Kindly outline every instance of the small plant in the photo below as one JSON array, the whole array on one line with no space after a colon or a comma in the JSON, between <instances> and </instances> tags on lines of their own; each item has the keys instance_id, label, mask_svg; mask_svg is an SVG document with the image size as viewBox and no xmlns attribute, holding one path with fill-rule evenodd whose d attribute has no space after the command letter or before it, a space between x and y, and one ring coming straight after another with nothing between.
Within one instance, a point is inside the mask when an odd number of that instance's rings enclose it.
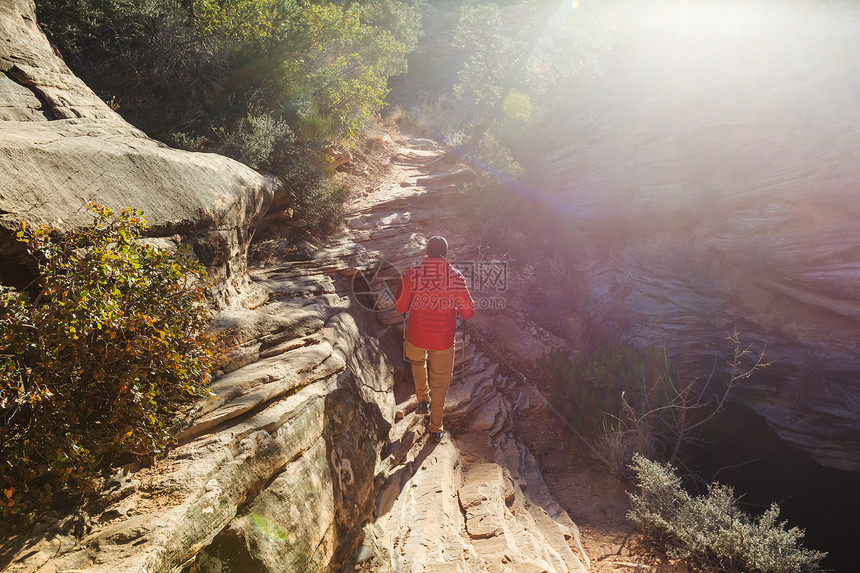
<instances>
[{"instance_id":1,"label":"small plant","mask_svg":"<svg viewBox=\"0 0 860 573\"><path fill-rule=\"evenodd\" d=\"M258 168L266 162L281 147L289 145L294 139L294 135L286 122L277 120L270 115L264 114L257 115L250 113L240 119L234 129L230 130L224 127L220 127L214 130L218 140L218 146L219 152L234 158L254 168Z\"/></svg>"},{"instance_id":2,"label":"small plant","mask_svg":"<svg viewBox=\"0 0 860 573\"><path fill-rule=\"evenodd\" d=\"M641 349L628 345L615 343L601 346L590 351L584 350L571 357L565 351L557 351L547 356L543 362L543 367L551 372L553 384L552 391L553 402L578 431L587 436L594 437L610 422L606 420L608 413L620 412L623 407L623 396L634 394L638 395L646 391L647 381L659 378L663 365L662 356L654 349Z\"/></svg>"},{"instance_id":3,"label":"small plant","mask_svg":"<svg viewBox=\"0 0 860 573\"><path fill-rule=\"evenodd\" d=\"M330 180L318 180L315 185L304 189L303 193L294 195L292 206L296 223L306 229L318 234L325 234L333 232L341 222L344 212L344 205L348 192L346 187Z\"/></svg>"},{"instance_id":4,"label":"small plant","mask_svg":"<svg viewBox=\"0 0 860 573\"><path fill-rule=\"evenodd\" d=\"M90 205L94 218L91 226L64 234L43 225L33 228L22 223L18 236L38 263L39 277L28 294L0 286L0 482L3 491L1 515L6 519L50 502L57 492L74 495L92 487L98 464L124 454L158 454L171 441L169 426L176 405L205 391L215 346L204 333L208 325L204 268L185 254L173 254L139 241L147 226L141 212L126 209L116 215L106 207Z\"/></svg>"},{"instance_id":5,"label":"small plant","mask_svg":"<svg viewBox=\"0 0 860 573\"><path fill-rule=\"evenodd\" d=\"M670 465L653 462L640 455L635 455L631 466L639 493L630 495L632 506L628 518L638 524L646 540L667 553L670 557L684 559L693 569L708 572L767 573L815 573L823 570L819 563L827 554L802 547L804 532L796 527L786 529L786 521L778 522L780 509L775 503L759 517L751 516L740 509L731 487L714 483L709 485L706 495L692 496L684 490L675 469Z\"/></svg>"},{"instance_id":6,"label":"small plant","mask_svg":"<svg viewBox=\"0 0 860 573\"><path fill-rule=\"evenodd\" d=\"M732 389L766 366L764 349L759 353L741 345L736 329L728 338L734 347L726 382L717 389L714 374L704 380L694 378L681 380L671 374L665 349L638 349L628 345L613 344L600 346L571 358L562 352L549 355L543 365L552 373L554 401L565 419L573 421L568 426L584 442L595 458L603 463L616 477L625 478L634 454L657 457L670 463L681 461L684 446L698 445L701 429L722 410Z\"/></svg>"}]
</instances>

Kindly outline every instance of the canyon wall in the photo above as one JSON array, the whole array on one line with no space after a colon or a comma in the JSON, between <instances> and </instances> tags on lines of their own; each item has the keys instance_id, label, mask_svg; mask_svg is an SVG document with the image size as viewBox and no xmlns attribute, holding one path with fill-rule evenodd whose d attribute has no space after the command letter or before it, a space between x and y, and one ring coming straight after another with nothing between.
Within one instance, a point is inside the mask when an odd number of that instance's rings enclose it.
<instances>
[{"instance_id":1,"label":"canyon wall","mask_svg":"<svg viewBox=\"0 0 860 573\"><path fill-rule=\"evenodd\" d=\"M860 28L860 10L852 3L756 2L627 4L619 11L616 43L604 64L603 77L581 79L539 124L532 145L532 196L558 214L558 231L571 239L561 249L578 277L583 279L589 304L608 321L617 318L625 339L641 344L667 345L688 375L707 376L715 366L720 379L732 346L725 339L736 325L743 341L760 350L765 343L771 366L740 387L733 397L763 416L778 434L826 466L860 471L860 223L860 99L860 70L853 51Z\"/></svg>"}]
</instances>

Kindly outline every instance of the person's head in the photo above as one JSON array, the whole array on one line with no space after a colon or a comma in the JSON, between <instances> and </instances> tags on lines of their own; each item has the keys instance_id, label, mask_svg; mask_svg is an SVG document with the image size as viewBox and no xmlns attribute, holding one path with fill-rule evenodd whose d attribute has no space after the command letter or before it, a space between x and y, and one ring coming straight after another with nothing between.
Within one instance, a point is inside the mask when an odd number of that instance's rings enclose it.
<instances>
[{"instance_id":1,"label":"person's head","mask_svg":"<svg viewBox=\"0 0 860 573\"><path fill-rule=\"evenodd\" d=\"M426 250L427 257L447 257L448 245L446 239L440 236L433 236L427 241Z\"/></svg>"}]
</instances>

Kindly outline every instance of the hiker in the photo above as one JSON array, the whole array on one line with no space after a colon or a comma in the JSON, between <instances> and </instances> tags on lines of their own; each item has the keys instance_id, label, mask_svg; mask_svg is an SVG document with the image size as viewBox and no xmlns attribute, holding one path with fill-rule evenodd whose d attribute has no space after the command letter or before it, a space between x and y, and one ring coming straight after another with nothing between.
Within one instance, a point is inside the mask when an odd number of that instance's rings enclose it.
<instances>
[{"instance_id":1,"label":"hiker","mask_svg":"<svg viewBox=\"0 0 860 573\"><path fill-rule=\"evenodd\" d=\"M445 399L453 374L456 319L458 312L463 319L470 319L474 313L474 303L462 274L451 266L447 259L448 243L442 236L432 236L426 244L426 256L420 264L410 269L403 277L395 298L395 309L401 313L409 312L404 341L406 358L411 362L416 395L419 402L416 410L418 414L429 414L430 439L437 444L443 437L443 411Z\"/></svg>"}]
</instances>

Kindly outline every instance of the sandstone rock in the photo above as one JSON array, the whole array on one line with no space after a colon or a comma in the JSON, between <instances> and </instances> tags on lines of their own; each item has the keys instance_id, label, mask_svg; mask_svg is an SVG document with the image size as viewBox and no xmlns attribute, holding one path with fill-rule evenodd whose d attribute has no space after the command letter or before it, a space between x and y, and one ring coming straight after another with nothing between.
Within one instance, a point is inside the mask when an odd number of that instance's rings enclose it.
<instances>
[{"instance_id":1,"label":"sandstone rock","mask_svg":"<svg viewBox=\"0 0 860 573\"><path fill-rule=\"evenodd\" d=\"M210 271L210 278L220 303L234 302L247 285L246 252L257 219L266 211L276 184L243 165L222 156L178 151L150 139L125 122L72 73L54 52L35 21L33 3L28 0L0 0L0 91L0 272L4 281L21 283L26 259L22 246L13 239L19 222L46 223L63 230L86 224L91 220L85 206L89 200L117 209L129 207L143 210L151 226L149 236L166 238L171 244L188 244Z\"/></svg>"},{"instance_id":2,"label":"sandstone rock","mask_svg":"<svg viewBox=\"0 0 860 573\"><path fill-rule=\"evenodd\" d=\"M368 571L584 571L589 560L579 544L577 527L550 495L528 450L511 432L511 408L498 365L476 351L471 337L457 334L457 360L465 380L455 382L445 416L452 428L468 420L478 427L458 435L452 430L438 446L429 442L423 418L414 414L414 396L395 406L394 381L404 373L401 332L376 320L381 315L362 308L350 294L351 278L366 264L383 257L405 267L421 257L422 237L411 227L400 225L390 211L405 206L396 197L368 210L372 219L397 226L397 232L336 237L307 260L278 260L278 265L252 272L256 296L265 297L253 310L226 309L218 315L213 328L230 351L222 375L211 383L212 394L186 412L179 446L147 468L116 474L101 497L72 517L30 532L4 571L72 571L94 573L125 571L208 573L231 571L363 570ZM423 196L413 202L416 226L433 218L423 210L434 202ZM395 186L393 193L411 193Z\"/></svg>"},{"instance_id":3,"label":"sandstone rock","mask_svg":"<svg viewBox=\"0 0 860 573\"><path fill-rule=\"evenodd\" d=\"M336 543L334 521L335 499L330 486L332 478L325 450L327 445L321 438L296 460L253 500L229 526L220 532L211 545L197 555L188 573L206 573L216 571L297 571L323 568L331 559Z\"/></svg>"},{"instance_id":4,"label":"sandstone rock","mask_svg":"<svg viewBox=\"0 0 860 573\"><path fill-rule=\"evenodd\" d=\"M94 94L81 80L74 76L62 60L57 56L37 24L35 17L35 6L33 0L1 0L0 5L0 35L5 41L0 44L0 79L7 88L13 83L20 87L12 87L10 91L0 90L0 94L7 93L18 93L15 103L25 103L23 108L7 100L0 104L0 108L9 108L6 118L16 120L32 120L43 121L84 117L94 119L106 119L113 122L124 123L121 118ZM38 110L37 114L27 109Z\"/></svg>"},{"instance_id":5,"label":"sandstone rock","mask_svg":"<svg viewBox=\"0 0 860 573\"><path fill-rule=\"evenodd\" d=\"M375 520L365 527L365 537L356 570L369 571L586 571L587 558L578 539L578 532L569 517L551 498L527 450L514 439L506 438L495 444L486 434L472 433L468 437L448 438L435 447L424 438L414 443L404 459L387 470L388 477L377 500ZM398 424L413 427L413 413Z\"/></svg>"},{"instance_id":6,"label":"sandstone rock","mask_svg":"<svg viewBox=\"0 0 860 573\"><path fill-rule=\"evenodd\" d=\"M224 354L219 361L219 366L222 372L230 372L264 357L269 357L293 349L295 344L304 345L312 341L303 337L317 332L324 323L319 308L297 303L294 311L285 316L266 313L258 310L230 309L220 312L213 321L211 329L216 333Z\"/></svg>"},{"instance_id":7,"label":"sandstone rock","mask_svg":"<svg viewBox=\"0 0 860 573\"><path fill-rule=\"evenodd\" d=\"M292 351L286 355L260 361L222 377L211 385L212 397L193 410L194 418L193 424L177 434L178 439L185 440L198 435L290 392L343 370L345 364L339 357L333 356L331 347L327 342Z\"/></svg>"},{"instance_id":8,"label":"sandstone rock","mask_svg":"<svg viewBox=\"0 0 860 573\"><path fill-rule=\"evenodd\" d=\"M274 480L251 502L247 502L238 516L202 551L198 553L189 571L196 573L209 573L225 570L282 572L324 568L332 562L338 549L342 552L356 522L367 510L366 505L373 499L371 495L377 436L371 426L372 420L360 416L360 402L348 397L348 391L334 391L326 400L327 413L321 418L331 423L313 445L287 464Z\"/></svg>"},{"instance_id":9,"label":"sandstone rock","mask_svg":"<svg viewBox=\"0 0 860 573\"><path fill-rule=\"evenodd\" d=\"M348 150L342 150L334 148L328 148L326 153L330 159L332 169L336 169L352 161L353 159L352 153Z\"/></svg>"}]
</instances>

